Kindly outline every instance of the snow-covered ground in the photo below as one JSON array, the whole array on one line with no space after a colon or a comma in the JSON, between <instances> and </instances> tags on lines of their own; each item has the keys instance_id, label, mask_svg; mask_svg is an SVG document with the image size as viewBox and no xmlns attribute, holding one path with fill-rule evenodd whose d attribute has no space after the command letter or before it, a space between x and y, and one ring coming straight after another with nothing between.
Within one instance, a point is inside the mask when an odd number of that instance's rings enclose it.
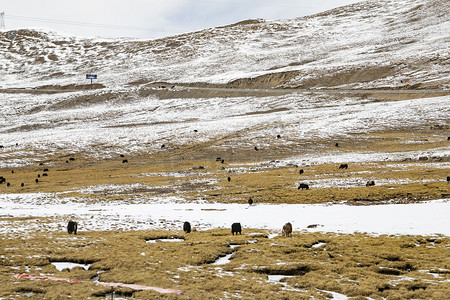
<instances>
[{"instance_id":1,"label":"snow-covered ground","mask_svg":"<svg viewBox=\"0 0 450 300\"><path fill-rule=\"evenodd\" d=\"M85 39L48 32L25 30L0 33L0 87L24 87L51 84L63 84L86 83L85 74L97 73L100 82L110 87L143 79L151 81L226 83L233 80L280 72L299 71L298 75L286 82L286 87L307 84L318 87L330 85L323 81L313 82L318 79L336 78L330 81L332 85L358 88L412 86L418 84L425 86L442 87L449 84L450 74L447 61L449 57L450 6L446 0L370 0L308 17L277 21L251 20L231 25L155 40L101 39ZM353 76L352 80L344 79Z\"/></svg>"},{"instance_id":2,"label":"snow-covered ground","mask_svg":"<svg viewBox=\"0 0 450 300\"><path fill-rule=\"evenodd\" d=\"M229 142L220 145L224 150L236 147L253 148L254 144L262 148L269 145L296 146L300 143L322 140L335 140L358 134L364 134L380 130L418 127L427 128L435 124L447 126L450 109L450 96L399 101L378 102L357 98L338 98L331 96L295 94L285 96L260 98L250 97L200 99L172 99L162 100L151 97L128 100L108 99L94 104L88 101L76 102L78 98L101 97L101 94L78 93L66 95L41 95L5 94L0 115L0 141L5 148L0 149L0 167L16 167L33 163L31 157L38 161L43 160L55 152L82 153L87 156L104 158L114 156L118 153L149 152L157 151L163 143L182 145L212 141L228 135ZM428 151L431 153L370 153L334 153L319 157L304 157L292 159L303 163L346 161L385 160L390 157L417 158L422 155L448 155L450 147ZM284 138L277 140L273 138L279 133ZM276 111L282 107L285 111Z\"/></svg>"},{"instance_id":3,"label":"snow-covered ground","mask_svg":"<svg viewBox=\"0 0 450 300\"><path fill-rule=\"evenodd\" d=\"M49 217L45 225L33 219L21 220L21 227L16 227L17 223L0 219L0 234L8 233L33 232L64 230L67 221L71 219L78 220L78 231L105 230L140 230L159 229L182 230L183 222L188 221L199 230L218 228L229 228L233 222L240 222L244 228L255 228L279 231L286 222L292 222L294 230L301 230L346 233L354 233L416 235L435 235L439 234L450 236L450 220L447 215L450 210L450 199L408 204L391 204L371 206L330 205L324 204L308 205L286 204L260 204L251 206L240 204L218 204L192 203L157 200L152 203L131 204L121 203L98 203L92 204L80 203L77 199L63 198L48 194L10 194L0 196L0 207L2 216L17 217ZM314 228L306 229L308 225L318 225Z\"/></svg>"},{"instance_id":4,"label":"snow-covered ground","mask_svg":"<svg viewBox=\"0 0 450 300\"><path fill-rule=\"evenodd\" d=\"M35 164L55 154L81 153L91 160L117 157L118 153L158 153L162 144L178 147L209 142L211 149L228 150L239 148L291 147L305 149L302 156L280 158L280 165L292 164L307 165L324 163L397 161L425 157L447 158L450 154L450 145L426 147L422 150L377 152L366 149L359 152L346 152L338 148L328 152L320 152L318 140L331 144L340 139L370 138L370 133L381 131L388 132L415 129L425 130L437 126L443 130L430 131L427 137L431 143L445 140L449 136L450 96L406 100L382 101L373 98L301 93L267 97L181 98L167 99L145 94L151 87L125 84L135 81L187 83L192 82L227 83L236 79L293 71L299 72L278 84L285 87L393 88L430 87L440 88L450 82L450 37L450 6L448 0L371 0L310 17L277 21L256 20L157 40L85 39L31 30L0 32L0 89L86 83L85 74L95 72L106 89L55 94L0 93L0 168L6 170ZM50 217L45 224L28 218L18 228L15 223L0 218L0 233L29 230L62 230L70 217L80 222L80 230L150 229L155 228L180 229L182 222L188 220L200 230L217 227L229 227L232 222L240 221L245 228L264 228L278 231L285 222L292 222L295 230L301 230L312 224L320 224L315 230L350 233L355 231L379 234L449 234L449 202L445 200L419 203L371 206L321 205L256 205L187 203L181 198L148 199L146 203L106 203L88 204L79 199L50 194L0 194L0 216L18 216ZM361 185L357 176L350 179L320 180L312 181L315 186ZM404 138L404 144L427 142ZM448 168L448 163L443 158L438 168ZM114 193L114 186L100 186ZM84 187L80 190L88 194L92 187Z\"/></svg>"}]
</instances>

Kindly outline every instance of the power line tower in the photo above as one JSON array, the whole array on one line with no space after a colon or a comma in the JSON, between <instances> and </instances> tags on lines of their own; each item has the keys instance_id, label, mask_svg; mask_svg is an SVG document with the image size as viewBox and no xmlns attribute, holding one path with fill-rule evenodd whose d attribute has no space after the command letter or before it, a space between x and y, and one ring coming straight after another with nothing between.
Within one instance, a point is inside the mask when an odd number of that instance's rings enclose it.
<instances>
[{"instance_id":1,"label":"power line tower","mask_svg":"<svg viewBox=\"0 0 450 300\"><path fill-rule=\"evenodd\" d=\"M2 12L0 14L0 30L5 30L5 25L4 18L5 14L6 13Z\"/></svg>"}]
</instances>

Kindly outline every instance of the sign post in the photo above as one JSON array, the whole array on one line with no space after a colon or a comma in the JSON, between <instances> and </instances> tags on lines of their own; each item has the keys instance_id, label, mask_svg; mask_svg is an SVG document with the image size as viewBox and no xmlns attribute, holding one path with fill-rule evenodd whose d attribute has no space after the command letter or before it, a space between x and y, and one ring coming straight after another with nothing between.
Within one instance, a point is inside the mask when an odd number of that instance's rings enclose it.
<instances>
[{"instance_id":1,"label":"sign post","mask_svg":"<svg viewBox=\"0 0 450 300\"><path fill-rule=\"evenodd\" d=\"M91 81L91 89L92 87L93 79L97 79L97 75L89 74L87 74L86 77L86 79L90 79Z\"/></svg>"}]
</instances>

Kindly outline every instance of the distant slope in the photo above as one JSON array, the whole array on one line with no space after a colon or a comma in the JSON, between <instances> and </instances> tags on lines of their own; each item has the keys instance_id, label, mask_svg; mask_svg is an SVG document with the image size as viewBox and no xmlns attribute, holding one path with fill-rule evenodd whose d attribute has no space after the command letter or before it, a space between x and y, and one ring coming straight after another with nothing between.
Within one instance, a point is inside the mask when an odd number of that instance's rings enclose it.
<instances>
[{"instance_id":1,"label":"distant slope","mask_svg":"<svg viewBox=\"0 0 450 300\"><path fill-rule=\"evenodd\" d=\"M441 88L450 83L450 0L372 0L332 10L319 14L303 18L276 21L250 20L234 24L156 40L96 39L84 39L31 30L17 30L0 33L0 87L15 87L76 84L86 84L85 73L99 74L99 82L110 87L123 85L134 81L147 82L156 81L225 84L236 87L335 87L358 88Z\"/></svg>"}]
</instances>

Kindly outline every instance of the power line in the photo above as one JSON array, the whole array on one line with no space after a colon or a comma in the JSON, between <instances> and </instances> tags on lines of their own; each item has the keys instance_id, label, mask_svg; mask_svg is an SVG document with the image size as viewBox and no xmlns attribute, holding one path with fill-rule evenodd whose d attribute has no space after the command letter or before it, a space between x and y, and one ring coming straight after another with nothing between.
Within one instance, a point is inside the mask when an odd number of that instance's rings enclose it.
<instances>
[{"instance_id":1,"label":"power line","mask_svg":"<svg viewBox=\"0 0 450 300\"><path fill-rule=\"evenodd\" d=\"M129 26L113 25L109 24L93 23L73 21L58 20L32 17L28 17L12 15L8 15L8 18L16 20L30 21L46 23L58 24L76 26L96 27L100 28L115 29L129 30L138 31L157 32L164 33L181 33L185 31L171 29L151 28ZM3 17L4 13L3 12L2 19L4 19Z\"/></svg>"}]
</instances>

